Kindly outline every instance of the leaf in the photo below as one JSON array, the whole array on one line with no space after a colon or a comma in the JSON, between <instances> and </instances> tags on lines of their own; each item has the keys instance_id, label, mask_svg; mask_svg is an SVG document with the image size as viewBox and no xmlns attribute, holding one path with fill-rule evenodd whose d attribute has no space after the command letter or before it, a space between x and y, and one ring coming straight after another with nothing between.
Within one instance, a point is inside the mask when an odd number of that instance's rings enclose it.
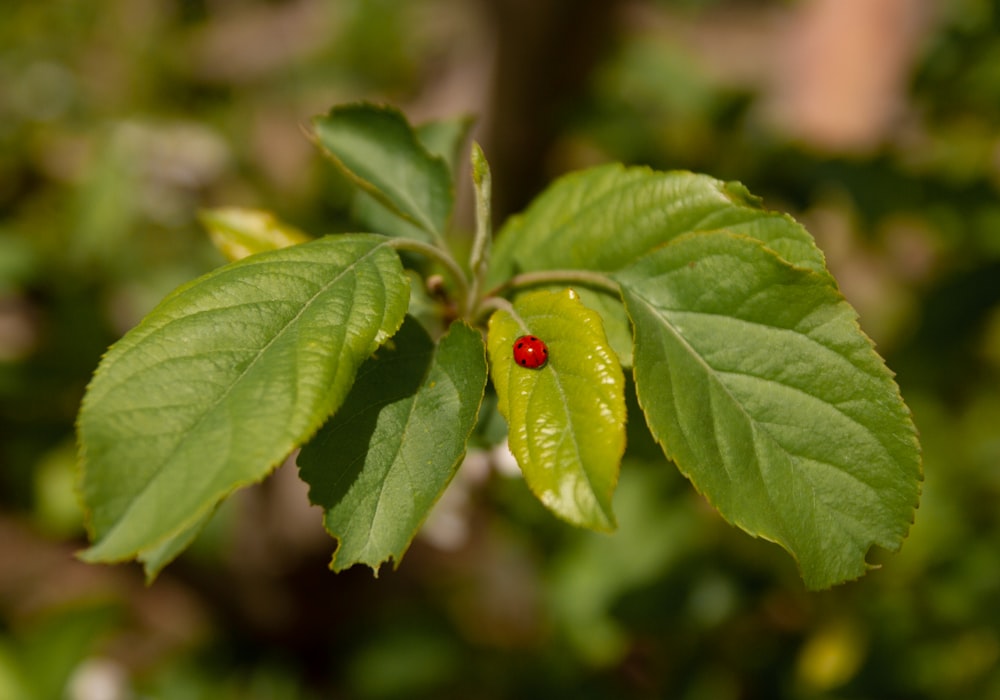
<instances>
[{"instance_id":1,"label":"leaf","mask_svg":"<svg viewBox=\"0 0 1000 700\"><path fill-rule=\"evenodd\" d=\"M607 531L615 529L612 500L625 443L624 375L607 341L599 315L583 305L572 289L557 293L542 291L520 295L513 307L515 313L499 309L489 320L488 348L493 382L498 396L499 408L509 425L508 445L519 463L530 490L555 514L578 526ZM540 369L526 369L513 362L512 350L513 342L523 334L533 334L548 344L549 362Z\"/></svg>"},{"instance_id":2,"label":"leaf","mask_svg":"<svg viewBox=\"0 0 1000 700\"><path fill-rule=\"evenodd\" d=\"M826 274L823 256L806 230L790 217L761 209L759 202L738 183L725 183L707 176L683 172L660 172L640 167L627 168L614 163L563 176L542 193L524 213L510 218L498 235L494 252L491 284L500 284L518 272L554 269L580 269L614 271L627 266L655 248L684 233L725 229L759 239L792 264Z\"/></svg>"},{"instance_id":3,"label":"leaf","mask_svg":"<svg viewBox=\"0 0 1000 700\"><path fill-rule=\"evenodd\" d=\"M574 289L584 305L600 314L607 338L619 361L623 367L631 367L633 338L631 323L618 296L613 296L604 291L585 288ZM564 285L547 285L543 287L534 288L555 292L564 289Z\"/></svg>"},{"instance_id":4,"label":"leaf","mask_svg":"<svg viewBox=\"0 0 1000 700\"><path fill-rule=\"evenodd\" d=\"M221 268L177 289L105 355L89 387L77 421L82 464L81 489L94 545L81 555L88 561L116 561L144 553L148 555L194 526L234 489L260 480L294 448L311 435L346 397L358 366L400 327L407 305L408 285L397 255L381 236L344 235L259 254Z\"/></svg>"},{"instance_id":5,"label":"leaf","mask_svg":"<svg viewBox=\"0 0 1000 700\"><path fill-rule=\"evenodd\" d=\"M136 554L136 559L142 563L147 584L151 584L163 568L188 548L191 544L201 533L215 514L216 508L214 507L205 513L195 522L167 539L152 547L141 550Z\"/></svg>"},{"instance_id":6,"label":"leaf","mask_svg":"<svg viewBox=\"0 0 1000 700\"><path fill-rule=\"evenodd\" d=\"M476 421L486 385L487 370L481 334L461 321L455 322L436 347L417 321L409 317L397 335L358 371L358 379L340 411L298 455L301 478L310 484L310 501L324 508L326 529L340 541L331 566L337 572L360 562L376 570L391 557L397 565L432 507L458 469Z\"/></svg>"},{"instance_id":7,"label":"leaf","mask_svg":"<svg viewBox=\"0 0 1000 700\"><path fill-rule=\"evenodd\" d=\"M198 219L208 232L212 243L228 260L233 261L258 253L307 242L310 238L299 230L278 220L273 213L267 211L234 207L203 210L199 214Z\"/></svg>"},{"instance_id":8,"label":"leaf","mask_svg":"<svg viewBox=\"0 0 1000 700\"><path fill-rule=\"evenodd\" d=\"M872 545L897 550L911 525L919 494L920 460L914 425L891 374L857 324L855 312L825 276L794 267L752 238L720 232L681 236L616 275L635 331L635 378L638 397L651 430L665 452L726 519L752 534L778 543L797 559L806 585L817 590L859 576L866 571L865 555Z\"/></svg>"},{"instance_id":9,"label":"leaf","mask_svg":"<svg viewBox=\"0 0 1000 700\"><path fill-rule=\"evenodd\" d=\"M414 238L420 240L430 241L435 238L416 225L400 217L396 212L362 189L357 189L354 195L352 205L352 216L364 229L396 237ZM430 155L442 158L448 166L452 183L459 165L458 161L459 153L472 125L472 121L468 116L454 119L435 121L423 124L416 128L416 136Z\"/></svg>"},{"instance_id":10,"label":"leaf","mask_svg":"<svg viewBox=\"0 0 1000 700\"><path fill-rule=\"evenodd\" d=\"M417 136L420 142L431 155L442 158L449 167L453 178L455 173L459 170L463 156L463 147L474 124L474 119L467 115L458 117L426 122L416 127Z\"/></svg>"},{"instance_id":11,"label":"leaf","mask_svg":"<svg viewBox=\"0 0 1000 700\"><path fill-rule=\"evenodd\" d=\"M363 189L355 189L351 200L350 213L351 218L361 230L374 232L389 236L414 239L430 242L434 240L433 236L420 227L401 217L395 212Z\"/></svg>"},{"instance_id":12,"label":"leaf","mask_svg":"<svg viewBox=\"0 0 1000 700\"><path fill-rule=\"evenodd\" d=\"M316 142L333 161L354 183L397 214L438 240L443 236L453 207L454 194L450 169L444 159L430 154L422 144L402 114L396 109L365 104L335 107L327 115L313 119Z\"/></svg>"}]
</instances>

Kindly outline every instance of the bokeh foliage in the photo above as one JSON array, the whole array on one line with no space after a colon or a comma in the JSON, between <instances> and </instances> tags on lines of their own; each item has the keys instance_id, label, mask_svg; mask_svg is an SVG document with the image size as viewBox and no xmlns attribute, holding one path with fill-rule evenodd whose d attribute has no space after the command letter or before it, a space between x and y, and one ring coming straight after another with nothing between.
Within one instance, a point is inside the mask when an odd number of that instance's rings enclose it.
<instances>
[{"instance_id":1,"label":"bokeh foliage","mask_svg":"<svg viewBox=\"0 0 1000 700\"><path fill-rule=\"evenodd\" d=\"M72 422L85 384L104 349L171 288L221 263L196 222L198 207L231 204L268 208L309 232L350 229L354 194L306 141L300 126L333 104L359 98L395 101L415 119L453 116L477 105L450 98L457 86L476 96L491 77L485 69L469 78L454 66L475 67L492 29L489 4L431 1L262 2L13 0L0 23L0 599L0 696L47 697L53 683L75 672L73 687L108 676L153 698L430 697L452 696L948 698L1000 696L1000 398L1000 100L1000 1L941 2L914 43L906 68L902 115L863 149L829 149L767 119L768 81L733 68L779 54L765 17L796 11L797 3L736 0L631 3L640 20L622 20L579 91L560 104L540 178L602 160L688 168L742 181L774 207L793 209L816 235L836 276L893 369L922 435L925 481L917 520L903 549L859 583L808 595L784 554L725 525L660 458L640 423L632 423L615 507L620 529L614 537L577 532L550 519L518 481L467 463L441 515L461 523L457 544L432 522L399 571L374 579L362 569L328 574L329 541L312 537L319 516L281 475L221 511L191 551L148 590L139 571L84 568L70 557L83 543L73 497ZM751 26L766 38L729 64L705 47L732 25ZM553 31L549 60L567 60ZM545 25L528 12L524 27ZM478 431L497 430L487 417Z\"/></svg>"}]
</instances>

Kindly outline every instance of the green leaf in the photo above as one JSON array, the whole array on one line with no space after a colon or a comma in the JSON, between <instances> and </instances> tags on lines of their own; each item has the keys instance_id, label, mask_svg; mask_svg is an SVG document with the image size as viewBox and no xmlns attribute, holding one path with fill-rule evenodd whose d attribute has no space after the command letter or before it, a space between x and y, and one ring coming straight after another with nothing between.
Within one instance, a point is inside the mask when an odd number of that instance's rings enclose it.
<instances>
[{"instance_id":1,"label":"green leaf","mask_svg":"<svg viewBox=\"0 0 1000 700\"><path fill-rule=\"evenodd\" d=\"M153 547L147 548L139 551L135 557L142 563L147 584L151 584L163 568L188 548L207 525L215 513L217 508L212 508L191 525Z\"/></svg>"},{"instance_id":2,"label":"green leaf","mask_svg":"<svg viewBox=\"0 0 1000 700\"><path fill-rule=\"evenodd\" d=\"M392 210L364 190L357 189L352 198L350 210L350 216L359 229L394 237L408 238L430 242L434 241L434 237L423 229L398 215Z\"/></svg>"},{"instance_id":3,"label":"green leaf","mask_svg":"<svg viewBox=\"0 0 1000 700\"><path fill-rule=\"evenodd\" d=\"M510 218L498 235L493 255L492 285L501 284L515 273L553 269L580 269L614 271L625 267L650 251L684 233L723 229L757 238L792 264L826 274L823 256L806 230L790 217L761 209L758 201L739 183L725 183L707 176L683 172L660 172L640 167L627 168L614 163L571 174L554 182L523 214Z\"/></svg>"},{"instance_id":4,"label":"green leaf","mask_svg":"<svg viewBox=\"0 0 1000 700\"><path fill-rule=\"evenodd\" d=\"M334 411L348 393L358 366L399 328L406 311L409 287L398 257L382 236L346 234L256 255L218 269L176 290L105 355L85 396L78 421L82 468L81 489L94 545L81 555L88 561L115 561L154 551L194 526L234 489L261 480Z\"/></svg>"},{"instance_id":5,"label":"green leaf","mask_svg":"<svg viewBox=\"0 0 1000 700\"><path fill-rule=\"evenodd\" d=\"M486 385L487 372L482 335L461 321L455 322L436 347L418 322L409 317L397 335L359 370L357 381L341 409L298 455L301 478L310 484L310 501L324 508L326 529L340 541L331 566L337 572L360 562L376 570L391 557L397 565L432 507L458 469L476 421Z\"/></svg>"},{"instance_id":6,"label":"green leaf","mask_svg":"<svg viewBox=\"0 0 1000 700\"><path fill-rule=\"evenodd\" d=\"M680 237L616 275L635 331L635 380L639 400L652 432L666 453L726 519L752 534L778 543L796 557L806 584L815 590L858 577L866 571L865 555L873 545L897 550L911 525L919 494L920 460L914 425L891 374L857 324L856 314L825 276L792 266L753 238L718 232Z\"/></svg>"},{"instance_id":7,"label":"green leaf","mask_svg":"<svg viewBox=\"0 0 1000 700\"><path fill-rule=\"evenodd\" d=\"M317 144L352 181L388 208L434 238L439 239L444 235L453 205L454 195L450 169L444 159L429 153L401 113L395 109L364 104L335 107L327 115L314 118L313 123Z\"/></svg>"},{"instance_id":8,"label":"green leaf","mask_svg":"<svg viewBox=\"0 0 1000 700\"><path fill-rule=\"evenodd\" d=\"M233 261L261 252L278 249L306 242L311 238L297 229L278 220L272 213L267 211L232 207L202 210L197 218L207 230L213 244L228 260Z\"/></svg>"},{"instance_id":9,"label":"green leaf","mask_svg":"<svg viewBox=\"0 0 1000 700\"><path fill-rule=\"evenodd\" d=\"M354 195L352 205L352 216L364 229L388 235L430 241L435 238L419 227L400 217L392 210L362 189L358 189ZM459 154L471 128L472 120L467 117L429 122L416 127L416 134L419 141L431 155L442 158L449 167L452 183L459 164Z\"/></svg>"},{"instance_id":10,"label":"green leaf","mask_svg":"<svg viewBox=\"0 0 1000 700\"><path fill-rule=\"evenodd\" d=\"M606 338L599 314L584 306L572 289L557 293L542 291L520 295L511 311L499 310L489 320L488 348L493 381L498 397L498 406L509 425L508 444L519 464L530 489L550 510L573 524L605 531L615 529L612 500L625 443L624 379L619 363ZM533 334L548 344L549 362L540 369L525 369L514 362L512 352L513 342L521 335Z\"/></svg>"},{"instance_id":11,"label":"green leaf","mask_svg":"<svg viewBox=\"0 0 1000 700\"><path fill-rule=\"evenodd\" d=\"M432 121L424 123L416 127L417 136L420 142L431 155L442 158L450 168L454 180L454 174L461 168L463 156L463 148L474 123L474 119L467 115L459 117Z\"/></svg>"}]
</instances>

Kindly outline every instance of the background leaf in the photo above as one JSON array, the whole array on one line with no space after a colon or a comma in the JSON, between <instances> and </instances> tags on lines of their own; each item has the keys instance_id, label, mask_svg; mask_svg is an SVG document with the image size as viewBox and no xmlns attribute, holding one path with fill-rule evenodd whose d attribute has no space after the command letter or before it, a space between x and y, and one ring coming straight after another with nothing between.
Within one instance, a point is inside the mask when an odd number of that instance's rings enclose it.
<instances>
[{"instance_id":1,"label":"background leaf","mask_svg":"<svg viewBox=\"0 0 1000 700\"><path fill-rule=\"evenodd\" d=\"M487 370L481 333L458 320L436 346L418 322L409 316L398 334L359 370L358 378L342 408L301 451L298 460L302 477L310 486L310 501L324 508L326 529L340 541L331 566L336 572L361 562L376 570L391 557L398 564L426 516L456 472L465 453L467 441L475 425L486 384Z\"/></svg>"},{"instance_id":2,"label":"background leaf","mask_svg":"<svg viewBox=\"0 0 1000 700\"><path fill-rule=\"evenodd\" d=\"M612 530L616 526L611 503L625 444L624 379L620 365L605 336L599 313L585 307L572 289L558 293L539 291L521 295L514 305L515 315L501 309L490 316L488 346L493 382L497 392L499 409L509 423L508 443L532 491L550 510L573 524L599 530ZM535 334L549 346L549 363L537 370L521 368L513 361L512 344L522 334Z\"/></svg>"},{"instance_id":3,"label":"background leaf","mask_svg":"<svg viewBox=\"0 0 1000 700\"><path fill-rule=\"evenodd\" d=\"M400 326L407 306L408 284L396 253L377 235L336 236L247 258L214 271L175 291L106 354L87 392L78 421L82 460L81 489L94 545L83 554L90 561L115 561L143 552L155 556L157 548L193 527L231 490L261 479L316 428L346 397L358 366Z\"/></svg>"},{"instance_id":4,"label":"background leaf","mask_svg":"<svg viewBox=\"0 0 1000 700\"><path fill-rule=\"evenodd\" d=\"M806 230L789 216L767 211L739 183L726 183L707 176L684 172L660 172L645 168L610 164L563 176L542 193L524 213L510 218L498 235L493 258L492 282L498 285L517 272L552 269L581 269L613 271L628 265L652 249L686 232L724 229L758 238L793 264L826 274L823 256Z\"/></svg>"},{"instance_id":5,"label":"background leaf","mask_svg":"<svg viewBox=\"0 0 1000 700\"><path fill-rule=\"evenodd\" d=\"M18 688L20 692L7 694L12 689L0 681L0 690L6 691L3 697L20 700L42 700L66 697L67 682L86 660L98 655L101 642L121 617L121 610L113 602L92 600L85 603L81 601L48 614L23 634L19 642L15 662L18 675L24 678L25 688ZM4 638L0 636L0 654Z\"/></svg>"},{"instance_id":6,"label":"background leaf","mask_svg":"<svg viewBox=\"0 0 1000 700\"><path fill-rule=\"evenodd\" d=\"M888 369L857 325L855 313L825 276L795 268L753 239L726 233L705 233L678 238L617 275L635 331L635 377L638 396L651 430L668 456L727 519L749 532L779 543L797 558L807 586L820 589L861 575L866 571L865 555L873 544L896 550L910 527L919 494L920 460L913 422Z\"/></svg>"},{"instance_id":7,"label":"background leaf","mask_svg":"<svg viewBox=\"0 0 1000 700\"><path fill-rule=\"evenodd\" d=\"M396 109L365 104L336 107L324 116L315 118L313 122L317 143L353 182L399 215L435 238L443 237L453 206L454 194L450 169L444 159L429 153L401 113Z\"/></svg>"},{"instance_id":8,"label":"background leaf","mask_svg":"<svg viewBox=\"0 0 1000 700\"><path fill-rule=\"evenodd\" d=\"M234 207L226 207L200 211L198 219L207 230L213 244L228 260L233 261L258 253L307 242L311 238L297 229L280 221L273 213L267 211Z\"/></svg>"}]
</instances>

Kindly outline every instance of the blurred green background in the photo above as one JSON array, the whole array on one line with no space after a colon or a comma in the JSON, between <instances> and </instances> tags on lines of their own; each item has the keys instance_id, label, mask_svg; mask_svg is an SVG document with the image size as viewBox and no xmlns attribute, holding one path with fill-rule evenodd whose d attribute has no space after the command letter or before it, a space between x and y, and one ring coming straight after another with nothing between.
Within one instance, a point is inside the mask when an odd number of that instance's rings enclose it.
<instances>
[{"instance_id":1,"label":"blurred green background","mask_svg":"<svg viewBox=\"0 0 1000 700\"><path fill-rule=\"evenodd\" d=\"M4 0L0 25L0 698L115 700L127 698L674 698L716 700L763 698L1000 698L1000 0L342 0ZM613 536L574 531L545 513L495 452L475 451L398 570L328 572L332 546L292 467L231 499L192 549L147 588L137 566L95 567L72 558L85 542L74 493L74 412L101 353L173 287L223 262L194 221L199 206L262 206L315 235L350 228L349 189L315 153L301 127L334 104L359 99L392 102L417 122L470 112L494 171L498 222L561 172L610 160L692 169L744 182L771 207L790 211L815 234L837 279L895 372L921 433L925 456L925 490L912 533L899 554L872 553L882 568L829 592L807 594L788 555L725 524L662 459L635 418L616 504L622 528ZM471 210L466 187L455 225L468 230Z\"/></svg>"}]
</instances>

